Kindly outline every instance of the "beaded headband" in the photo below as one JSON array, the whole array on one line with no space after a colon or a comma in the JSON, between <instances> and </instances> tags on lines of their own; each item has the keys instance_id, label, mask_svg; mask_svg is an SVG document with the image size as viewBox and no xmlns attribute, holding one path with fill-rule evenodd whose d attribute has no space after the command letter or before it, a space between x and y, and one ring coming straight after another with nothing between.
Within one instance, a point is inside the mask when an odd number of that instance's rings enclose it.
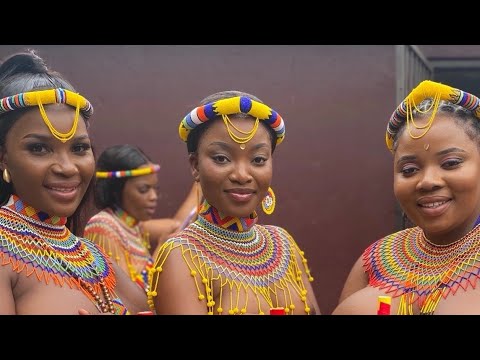
<instances>
[{"instance_id":1,"label":"beaded headband","mask_svg":"<svg viewBox=\"0 0 480 360\"><path fill-rule=\"evenodd\" d=\"M38 106L43 120L54 137L63 142L67 141L75 135L78 123L79 112L81 111L86 120L93 114L93 108L90 102L82 96L78 94L68 90L57 88L58 89L41 90L22 93L0 99L0 115L10 111L31 106ZM67 104L77 109L72 127L67 133L61 133L54 128L47 116L43 105L49 104Z\"/></svg>"},{"instance_id":2,"label":"beaded headband","mask_svg":"<svg viewBox=\"0 0 480 360\"><path fill-rule=\"evenodd\" d=\"M155 164L150 166L142 168L129 170L113 171L96 171L96 178L117 178L130 177L147 175L158 172L160 169L160 165Z\"/></svg>"},{"instance_id":3,"label":"beaded headband","mask_svg":"<svg viewBox=\"0 0 480 360\"><path fill-rule=\"evenodd\" d=\"M251 99L245 96L239 96L230 98L221 99L194 109L181 120L179 127L179 136L186 143L190 131L199 125L218 116L222 116L230 136L236 143L244 144L250 140L255 134L258 127L259 121L264 121L276 132L276 145L280 144L283 140L285 136L285 126L282 117L276 112L264 104ZM256 119L255 125L251 131L245 132L240 130L233 125L227 116L240 113L248 114ZM231 128L242 134L247 136L239 136L234 134Z\"/></svg>"},{"instance_id":4,"label":"beaded headband","mask_svg":"<svg viewBox=\"0 0 480 360\"><path fill-rule=\"evenodd\" d=\"M473 112L476 117L480 119L480 99L473 95L464 91L436 82L427 80L422 82L415 88L411 92L393 113L388 122L386 134L386 144L389 150L393 151L393 138L406 120L409 133L412 138L420 138L426 134L432 125L440 100L444 100L456 105L462 106L464 108ZM432 110L431 117L425 126L418 126L414 123L413 114L413 109L419 111L417 105L427 98L433 98L432 106L426 111L421 112L426 113ZM418 129L424 129L423 133L414 137L410 130L410 125Z\"/></svg>"}]
</instances>

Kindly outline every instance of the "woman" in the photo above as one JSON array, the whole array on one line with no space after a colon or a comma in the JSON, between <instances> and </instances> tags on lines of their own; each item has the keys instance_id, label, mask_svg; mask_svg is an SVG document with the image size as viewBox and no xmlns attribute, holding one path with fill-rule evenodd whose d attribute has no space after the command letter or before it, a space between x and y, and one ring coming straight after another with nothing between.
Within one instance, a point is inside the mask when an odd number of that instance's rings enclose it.
<instances>
[{"instance_id":1,"label":"woman","mask_svg":"<svg viewBox=\"0 0 480 360\"><path fill-rule=\"evenodd\" d=\"M394 167L394 193L407 217L416 225L387 236L371 244L357 261L346 280L339 304L333 314L375 314L377 310L377 298L387 295L390 299L390 314L480 314L479 290L476 285L479 276L480 238L479 216L480 208L480 99L473 95L449 86L430 81L424 81L417 86L396 109L389 121L386 136L387 147L393 153Z\"/></svg>"},{"instance_id":2,"label":"woman","mask_svg":"<svg viewBox=\"0 0 480 360\"><path fill-rule=\"evenodd\" d=\"M303 253L287 231L277 226L257 224L256 208L261 204L266 213L271 213L275 205L275 198L270 186L272 178L272 155L276 145L284 140L285 130L282 118L253 95L235 91L226 91L211 95L202 101L200 106L188 114L180 123L179 132L181 139L187 143L191 171L195 181L200 184L204 198L197 220L165 242L160 248L150 275L149 305L159 314L265 314L281 312L287 314L320 314L319 308L310 283L313 279Z\"/></svg>"},{"instance_id":3,"label":"woman","mask_svg":"<svg viewBox=\"0 0 480 360\"><path fill-rule=\"evenodd\" d=\"M0 304L0 314L92 314L107 313L120 314L135 313L147 310L145 296L108 258L101 249L87 240L77 236L82 226L80 221L84 204L89 194L95 163L87 128L88 121L93 111L92 105L71 86L59 73L49 70L41 58L32 51L13 55L0 65L0 167L2 174L0 181L0 290L2 297Z\"/></svg>"},{"instance_id":4,"label":"woman","mask_svg":"<svg viewBox=\"0 0 480 360\"><path fill-rule=\"evenodd\" d=\"M101 246L114 261L129 275L130 279L146 290L148 289L148 271L153 263L150 234L154 234L154 247L165 235L170 235L178 230L182 220L187 216L190 209L197 208L195 196L195 192L191 191L189 195L177 212L177 218L151 220L157 207L158 173L160 165L154 164L142 150L135 146L126 144L113 146L104 150L97 160L95 199L96 205L101 211L92 217L88 222L85 229L85 236Z\"/></svg>"}]
</instances>

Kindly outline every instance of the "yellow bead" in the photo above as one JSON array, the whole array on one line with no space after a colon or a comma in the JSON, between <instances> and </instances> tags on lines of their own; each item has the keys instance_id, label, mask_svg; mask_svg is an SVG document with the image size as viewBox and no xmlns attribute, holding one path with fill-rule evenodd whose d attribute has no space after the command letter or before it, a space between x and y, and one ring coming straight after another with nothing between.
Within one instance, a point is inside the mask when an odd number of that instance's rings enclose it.
<instances>
[{"instance_id":1,"label":"yellow bead","mask_svg":"<svg viewBox=\"0 0 480 360\"><path fill-rule=\"evenodd\" d=\"M304 253L305 255L304 251L300 251L300 253L303 257Z\"/></svg>"},{"instance_id":2,"label":"yellow bead","mask_svg":"<svg viewBox=\"0 0 480 360\"><path fill-rule=\"evenodd\" d=\"M236 306L233 310L236 315L239 311L239 310Z\"/></svg>"},{"instance_id":3,"label":"yellow bead","mask_svg":"<svg viewBox=\"0 0 480 360\"><path fill-rule=\"evenodd\" d=\"M213 315L213 312L210 311L206 314L210 315Z\"/></svg>"},{"instance_id":4,"label":"yellow bead","mask_svg":"<svg viewBox=\"0 0 480 360\"><path fill-rule=\"evenodd\" d=\"M227 312L231 315L235 314L233 313L235 312L231 309Z\"/></svg>"},{"instance_id":5,"label":"yellow bead","mask_svg":"<svg viewBox=\"0 0 480 360\"><path fill-rule=\"evenodd\" d=\"M308 307L305 307L305 311L308 313L310 313L311 310L310 307L306 306Z\"/></svg>"},{"instance_id":6,"label":"yellow bead","mask_svg":"<svg viewBox=\"0 0 480 360\"><path fill-rule=\"evenodd\" d=\"M301 293L301 295L306 295L307 293L307 291L306 290L302 290Z\"/></svg>"},{"instance_id":7,"label":"yellow bead","mask_svg":"<svg viewBox=\"0 0 480 360\"><path fill-rule=\"evenodd\" d=\"M311 282L315 281L313 280L315 279L311 276L307 279Z\"/></svg>"},{"instance_id":8,"label":"yellow bead","mask_svg":"<svg viewBox=\"0 0 480 360\"><path fill-rule=\"evenodd\" d=\"M213 297L210 295L209 294L207 298L209 301L213 300Z\"/></svg>"},{"instance_id":9,"label":"yellow bead","mask_svg":"<svg viewBox=\"0 0 480 360\"><path fill-rule=\"evenodd\" d=\"M304 296L302 296L301 299L304 303L306 301L306 297Z\"/></svg>"},{"instance_id":10,"label":"yellow bead","mask_svg":"<svg viewBox=\"0 0 480 360\"><path fill-rule=\"evenodd\" d=\"M289 306L291 310L294 310L295 309L295 305L293 304L292 304Z\"/></svg>"},{"instance_id":11,"label":"yellow bead","mask_svg":"<svg viewBox=\"0 0 480 360\"><path fill-rule=\"evenodd\" d=\"M307 263L307 260L306 259L302 259L303 264L304 263Z\"/></svg>"},{"instance_id":12,"label":"yellow bead","mask_svg":"<svg viewBox=\"0 0 480 360\"><path fill-rule=\"evenodd\" d=\"M201 293L198 297L200 301L201 300L205 299L205 296L202 294Z\"/></svg>"},{"instance_id":13,"label":"yellow bead","mask_svg":"<svg viewBox=\"0 0 480 360\"><path fill-rule=\"evenodd\" d=\"M259 315L265 315L265 314L262 310L261 312L260 310Z\"/></svg>"},{"instance_id":14,"label":"yellow bead","mask_svg":"<svg viewBox=\"0 0 480 360\"><path fill-rule=\"evenodd\" d=\"M217 310L218 313L223 313L223 308L219 307Z\"/></svg>"},{"instance_id":15,"label":"yellow bead","mask_svg":"<svg viewBox=\"0 0 480 360\"><path fill-rule=\"evenodd\" d=\"M289 307L285 307L284 309L285 313L286 313L290 312L290 308Z\"/></svg>"},{"instance_id":16,"label":"yellow bead","mask_svg":"<svg viewBox=\"0 0 480 360\"><path fill-rule=\"evenodd\" d=\"M203 278L202 281L203 284L205 284L209 281L205 278Z\"/></svg>"},{"instance_id":17,"label":"yellow bead","mask_svg":"<svg viewBox=\"0 0 480 360\"><path fill-rule=\"evenodd\" d=\"M298 272L297 270L297 274L300 275L303 273L300 269Z\"/></svg>"},{"instance_id":18,"label":"yellow bead","mask_svg":"<svg viewBox=\"0 0 480 360\"><path fill-rule=\"evenodd\" d=\"M299 281L301 280L301 277L297 277L296 280Z\"/></svg>"},{"instance_id":19,"label":"yellow bead","mask_svg":"<svg viewBox=\"0 0 480 360\"><path fill-rule=\"evenodd\" d=\"M192 270L190 274L192 275L190 276L195 276L196 275L196 271L194 270Z\"/></svg>"},{"instance_id":20,"label":"yellow bead","mask_svg":"<svg viewBox=\"0 0 480 360\"><path fill-rule=\"evenodd\" d=\"M244 308L242 308L241 311L242 314L245 314L247 310Z\"/></svg>"},{"instance_id":21,"label":"yellow bead","mask_svg":"<svg viewBox=\"0 0 480 360\"><path fill-rule=\"evenodd\" d=\"M152 296L155 297L159 294L155 291L152 291Z\"/></svg>"}]
</instances>

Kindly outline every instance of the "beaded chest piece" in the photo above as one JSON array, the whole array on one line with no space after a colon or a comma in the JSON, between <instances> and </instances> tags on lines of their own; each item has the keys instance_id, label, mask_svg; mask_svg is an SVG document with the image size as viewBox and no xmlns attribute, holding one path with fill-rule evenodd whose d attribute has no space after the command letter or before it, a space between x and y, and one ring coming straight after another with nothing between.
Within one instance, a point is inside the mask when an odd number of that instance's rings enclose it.
<instances>
[{"instance_id":1,"label":"beaded chest piece","mask_svg":"<svg viewBox=\"0 0 480 360\"><path fill-rule=\"evenodd\" d=\"M296 258L297 253L302 259L303 270L308 276L309 280L313 281L306 260L291 236L283 228L257 225L257 217L255 213L248 218L222 217L215 208L204 202L200 210L198 219L173 238L168 240L162 245L151 273L150 279L152 291L148 292L150 306L153 308L153 297L158 296L156 292L158 281L161 281L162 266L173 249L180 248L184 259L198 290L198 299L205 302L206 314L241 314L246 312L249 299L246 294L244 303L240 303L241 295L250 291L254 293L259 314L265 314L266 309L262 308L261 298L272 308L279 307L279 299L285 300L285 313L292 314L296 311L291 295L295 292L304 303L304 308L299 311L312 312L307 300L307 293L301 276L302 272ZM222 303L222 292L230 292L230 301L226 304ZM220 295L217 305L214 300L214 288ZM168 293L160 295L168 297Z\"/></svg>"},{"instance_id":2,"label":"beaded chest piece","mask_svg":"<svg viewBox=\"0 0 480 360\"><path fill-rule=\"evenodd\" d=\"M142 233L137 220L123 210L119 208L114 209L106 208L91 218L86 226L84 233L85 237L95 242L106 251L108 255L118 263L120 263L121 257L125 260L131 280L135 282L147 291L148 289L148 272L154 263L150 253L150 246L148 234Z\"/></svg>"},{"instance_id":3,"label":"beaded chest piece","mask_svg":"<svg viewBox=\"0 0 480 360\"><path fill-rule=\"evenodd\" d=\"M480 268L478 264L480 257L480 226L477 226L462 238L451 244L442 246L431 243L425 238L422 230L418 227L410 228L385 237L372 244L365 250L363 257L365 269L369 276L369 285L384 290L393 297L401 296L398 314L413 314L413 304L417 303L420 309L420 314L433 314L439 301L451 294L455 294L460 288L466 291L469 287L474 288L480 275Z\"/></svg>"},{"instance_id":4,"label":"beaded chest piece","mask_svg":"<svg viewBox=\"0 0 480 360\"><path fill-rule=\"evenodd\" d=\"M34 274L38 280L46 284L61 286L67 285L71 288L76 288L82 291L95 305L100 312L110 312L116 314L126 314L126 309L120 300L114 296L115 276L112 268L105 255L93 244L72 234L65 225L67 218L51 217L24 204L16 195L12 195L8 203L0 208L0 250L1 266L10 265L13 271L18 273L25 272L26 276ZM103 295L104 301L99 294Z\"/></svg>"}]
</instances>

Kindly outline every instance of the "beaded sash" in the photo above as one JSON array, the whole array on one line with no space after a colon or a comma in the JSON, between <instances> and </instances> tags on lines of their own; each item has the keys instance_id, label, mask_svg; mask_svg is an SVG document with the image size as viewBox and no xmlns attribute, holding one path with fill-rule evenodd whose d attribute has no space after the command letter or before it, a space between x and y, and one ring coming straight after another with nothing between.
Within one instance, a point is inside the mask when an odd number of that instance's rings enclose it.
<instances>
[{"instance_id":1,"label":"beaded sash","mask_svg":"<svg viewBox=\"0 0 480 360\"><path fill-rule=\"evenodd\" d=\"M149 248L148 236L142 233L137 220L118 207L114 210L107 208L94 215L88 222L84 232L84 236L93 241L105 250L106 253L119 264L122 257L125 260L131 280L135 282L147 291L148 289L148 272L151 268L153 264L153 260Z\"/></svg>"},{"instance_id":2,"label":"beaded sash","mask_svg":"<svg viewBox=\"0 0 480 360\"><path fill-rule=\"evenodd\" d=\"M433 314L441 298L445 298L450 294L455 294L461 287L465 292L469 287L474 288L480 275L480 268L478 264L480 257L480 225L476 227L459 240L451 244L442 246L434 244L425 239L423 232L419 227L410 228L387 236L370 245L363 254L364 266L369 278L369 285L384 290L393 297L401 296L398 314L413 314L413 305L416 301L420 309L420 314Z\"/></svg>"},{"instance_id":3,"label":"beaded sash","mask_svg":"<svg viewBox=\"0 0 480 360\"><path fill-rule=\"evenodd\" d=\"M104 305L102 300L95 299L95 295L107 291L113 295L116 281L113 270L104 253L96 246L87 240L79 238L70 232L65 226L66 218L50 217L45 212L38 212L31 207L24 204L16 195L12 195L8 203L0 208L0 259L2 266L10 265L13 271L19 273L23 272L28 276L34 275L38 280L47 284L53 283L58 286L67 286L81 290L97 307L101 312ZM108 305L114 308L103 308L118 314L126 314L126 309L119 298L111 299Z\"/></svg>"},{"instance_id":4,"label":"beaded sash","mask_svg":"<svg viewBox=\"0 0 480 360\"><path fill-rule=\"evenodd\" d=\"M206 314L223 313L225 305L229 314L246 313L247 304L238 304L239 295L250 290L255 294L259 314L265 314L260 301L261 297L273 308L279 307L279 299L286 299L285 313L294 314L294 308L291 291L298 293L304 304L303 312L310 313L311 309L307 301L307 293L301 275L302 271L296 259L296 253L301 256L303 268L310 281L313 281L305 257L291 236L284 229L274 226L266 226L256 225L257 218L255 213L247 219L237 219L229 217L221 217L217 210L205 202L202 207L197 220L161 246L154 267L150 273L150 282L152 291L148 291L149 304L153 310L153 298L156 294L157 285L161 278L161 272L165 261L173 249L180 248L198 290L198 298L205 302ZM231 292L230 304L222 304L221 292ZM213 295L213 288L220 289L219 304L214 304ZM234 231L240 227L246 231ZM160 276L153 276L157 271Z\"/></svg>"}]
</instances>

